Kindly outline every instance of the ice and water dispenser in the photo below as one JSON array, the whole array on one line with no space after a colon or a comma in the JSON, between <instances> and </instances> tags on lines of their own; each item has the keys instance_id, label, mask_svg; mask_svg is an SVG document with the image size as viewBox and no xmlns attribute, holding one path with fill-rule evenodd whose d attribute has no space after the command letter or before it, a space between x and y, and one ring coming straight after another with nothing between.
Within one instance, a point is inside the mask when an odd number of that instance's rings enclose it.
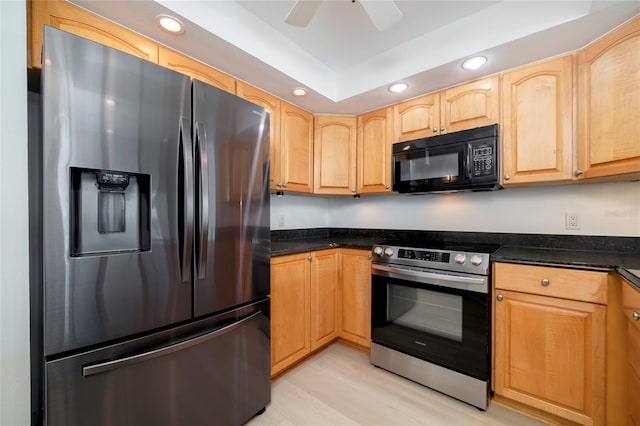
<instances>
[{"instance_id":1,"label":"ice and water dispenser","mask_svg":"<svg viewBox=\"0 0 640 426\"><path fill-rule=\"evenodd\" d=\"M150 175L120 171L79 168L71 168L71 256L79 256L144 251L150 250Z\"/></svg>"}]
</instances>

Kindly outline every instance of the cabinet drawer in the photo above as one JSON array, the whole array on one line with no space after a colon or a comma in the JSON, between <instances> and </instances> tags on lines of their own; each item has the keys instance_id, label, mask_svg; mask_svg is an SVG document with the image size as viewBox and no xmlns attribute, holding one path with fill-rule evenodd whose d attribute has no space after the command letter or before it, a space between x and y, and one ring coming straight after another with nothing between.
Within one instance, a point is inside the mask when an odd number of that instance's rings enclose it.
<instances>
[{"instance_id":1,"label":"cabinet drawer","mask_svg":"<svg viewBox=\"0 0 640 426\"><path fill-rule=\"evenodd\" d=\"M541 295L602 304L607 304L607 273L581 270L502 263L494 263L494 282L496 288Z\"/></svg>"}]
</instances>

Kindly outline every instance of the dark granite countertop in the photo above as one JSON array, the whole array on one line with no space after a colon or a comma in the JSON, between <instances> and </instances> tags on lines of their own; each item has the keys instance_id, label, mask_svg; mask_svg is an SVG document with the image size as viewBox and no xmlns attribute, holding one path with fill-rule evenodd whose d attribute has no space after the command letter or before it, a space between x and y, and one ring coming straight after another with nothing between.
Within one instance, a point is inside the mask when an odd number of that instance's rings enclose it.
<instances>
[{"instance_id":1,"label":"dark granite countertop","mask_svg":"<svg viewBox=\"0 0 640 426\"><path fill-rule=\"evenodd\" d=\"M271 253L273 257L339 247L362 249L371 249L374 243L395 242L399 245L408 245L402 243L419 239L427 241L471 241L494 244L500 247L491 257L493 261L608 271L615 271L640 289L640 238L626 237L607 237L511 234L448 232L434 231L357 230L327 228L322 229L300 230L272 232Z\"/></svg>"}]
</instances>

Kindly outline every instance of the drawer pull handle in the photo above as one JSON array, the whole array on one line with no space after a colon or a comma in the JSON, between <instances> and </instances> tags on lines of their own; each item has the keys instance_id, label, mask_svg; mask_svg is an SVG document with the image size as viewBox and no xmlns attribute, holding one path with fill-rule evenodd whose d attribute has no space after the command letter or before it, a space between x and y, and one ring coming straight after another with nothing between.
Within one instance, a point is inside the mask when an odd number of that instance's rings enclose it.
<instances>
[{"instance_id":1,"label":"drawer pull handle","mask_svg":"<svg viewBox=\"0 0 640 426\"><path fill-rule=\"evenodd\" d=\"M640 313L636 311L633 311L632 313L632 317L634 321L636 321L640 320Z\"/></svg>"},{"instance_id":2,"label":"drawer pull handle","mask_svg":"<svg viewBox=\"0 0 640 426\"><path fill-rule=\"evenodd\" d=\"M546 285L547 287L550 283L549 279L545 279L547 278L543 279L542 278L541 284L546 287Z\"/></svg>"},{"instance_id":3,"label":"drawer pull handle","mask_svg":"<svg viewBox=\"0 0 640 426\"><path fill-rule=\"evenodd\" d=\"M504 298L502 294L498 294L497 296L497 300L500 301L502 301Z\"/></svg>"}]
</instances>

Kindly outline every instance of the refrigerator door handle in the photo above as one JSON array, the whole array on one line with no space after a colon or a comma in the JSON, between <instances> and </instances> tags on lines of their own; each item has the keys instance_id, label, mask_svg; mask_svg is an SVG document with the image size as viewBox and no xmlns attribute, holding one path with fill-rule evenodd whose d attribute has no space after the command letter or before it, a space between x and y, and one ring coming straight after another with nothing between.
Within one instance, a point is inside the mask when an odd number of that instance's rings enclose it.
<instances>
[{"instance_id":1,"label":"refrigerator door handle","mask_svg":"<svg viewBox=\"0 0 640 426\"><path fill-rule=\"evenodd\" d=\"M182 118L180 119L179 144L179 166L178 181L179 201L181 204L178 209L180 241L181 246L180 253L181 261L180 269L182 282L190 282L191 276L191 263L193 246L194 212L194 207L193 158L190 138L185 135L184 122Z\"/></svg>"},{"instance_id":2,"label":"refrigerator door handle","mask_svg":"<svg viewBox=\"0 0 640 426\"><path fill-rule=\"evenodd\" d=\"M195 121L195 146L196 166L199 191L200 208L198 213L199 217L198 229L199 233L199 237L197 255L197 279L203 279L206 277L206 271L208 255L208 244L210 219L209 216L210 212L209 207L209 176L207 146L207 136L205 127L202 123Z\"/></svg>"},{"instance_id":3,"label":"refrigerator door handle","mask_svg":"<svg viewBox=\"0 0 640 426\"><path fill-rule=\"evenodd\" d=\"M87 377L111 371L141 362L147 361L187 349L198 345L213 339L234 329L251 320L262 313L262 311L257 311L238 321L206 334L170 346L131 356L124 358L88 366L82 367L82 376Z\"/></svg>"}]
</instances>

